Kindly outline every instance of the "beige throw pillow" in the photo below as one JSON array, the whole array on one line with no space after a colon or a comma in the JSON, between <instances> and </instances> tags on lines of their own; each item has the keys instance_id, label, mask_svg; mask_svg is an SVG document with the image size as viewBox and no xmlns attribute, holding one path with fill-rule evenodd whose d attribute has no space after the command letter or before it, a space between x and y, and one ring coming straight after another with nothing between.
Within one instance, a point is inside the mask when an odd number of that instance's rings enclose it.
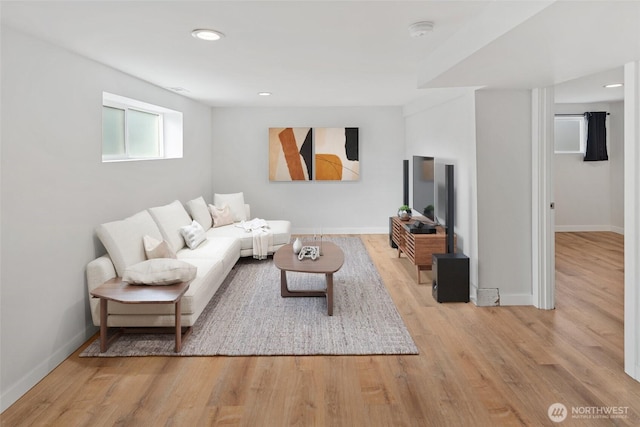
<instances>
[{"instance_id":1,"label":"beige throw pillow","mask_svg":"<svg viewBox=\"0 0 640 427\"><path fill-rule=\"evenodd\" d=\"M229 206L231 213L235 222L244 221L249 219L246 216L246 212L243 192L238 193L223 194L215 193L214 196L214 205L219 208L223 208L226 204Z\"/></svg>"},{"instance_id":2,"label":"beige throw pillow","mask_svg":"<svg viewBox=\"0 0 640 427\"><path fill-rule=\"evenodd\" d=\"M209 206L209 210L213 219L213 227L220 227L225 225L234 224L234 218L228 205L225 204L221 209L215 206L210 204Z\"/></svg>"},{"instance_id":3,"label":"beige throw pillow","mask_svg":"<svg viewBox=\"0 0 640 427\"><path fill-rule=\"evenodd\" d=\"M169 258L176 259L177 257L175 252L170 245L165 239L161 241L150 236L146 235L143 238L144 249L147 259L165 258Z\"/></svg>"},{"instance_id":4,"label":"beige throw pillow","mask_svg":"<svg viewBox=\"0 0 640 427\"><path fill-rule=\"evenodd\" d=\"M127 283L131 284L150 285L169 285L193 280L196 276L197 271L197 267L186 262L174 259L159 258L145 261L132 265L125 270L122 280Z\"/></svg>"}]
</instances>

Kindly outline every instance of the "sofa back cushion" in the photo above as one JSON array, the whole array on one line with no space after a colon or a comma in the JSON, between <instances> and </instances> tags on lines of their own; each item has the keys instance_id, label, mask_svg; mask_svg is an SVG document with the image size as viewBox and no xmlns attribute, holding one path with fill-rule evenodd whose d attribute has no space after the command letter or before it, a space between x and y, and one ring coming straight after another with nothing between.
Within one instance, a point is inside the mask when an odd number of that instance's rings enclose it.
<instances>
[{"instance_id":1,"label":"sofa back cushion","mask_svg":"<svg viewBox=\"0 0 640 427\"><path fill-rule=\"evenodd\" d=\"M176 252L186 245L179 228L192 224L192 220L180 201L176 200L170 204L158 207L148 209L152 217L155 221L162 234L163 238L169 243Z\"/></svg>"},{"instance_id":2,"label":"sofa back cushion","mask_svg":"<svg viewBox=\"0 0 640 427\"><path fill-rule=\"evenodd\" d=\"M204 231L206 231L212 227L212 217L210 213L207 205L203 197L199 197L199 198L191 200L186 203L186 208L192 218L196 221L203 227Z\"/></svg>"},{"instance_id":3,"label":"sofa back cushion","mask_svg":"<svg viewBox=\"0 0 640 427\"><path fill-rule=\"evenodd\" d=\"M96 234L106 249L114 265L117 275L122 277L126 268L130 266L146 260L146 256L143 241L143 237L147 235L157 239L162 240L162 236L161 232L148 211L143 211L123 220L102 224L96 228Z\"/></svg>"}]
</instances>

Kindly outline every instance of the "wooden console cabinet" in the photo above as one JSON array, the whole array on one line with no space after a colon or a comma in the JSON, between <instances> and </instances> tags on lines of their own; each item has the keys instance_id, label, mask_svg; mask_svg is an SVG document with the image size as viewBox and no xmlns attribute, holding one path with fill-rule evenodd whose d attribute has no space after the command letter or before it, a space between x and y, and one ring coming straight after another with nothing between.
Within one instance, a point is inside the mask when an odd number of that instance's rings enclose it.
<instances>
[{"instance_id":1,"label":"wooden console cabinet","mask_svg":"<svg viewBox=\"0 0 640 427\"><path fill-rule=\"evenodd\" d=\"M408 221L403 221L397 217L390 217L390 233L392 242L398 247L398 258L403 252L411 262L416 266L417 282L420 283L420 270L431 270L432 266L432 258L433 254L446 253L446 234L442 227L438 226L436 234L414 234L409 232L409 225L422 218L416 217ZM457 243L457 239L454 235L454 248Z\"/></svg>"}]
</instances>

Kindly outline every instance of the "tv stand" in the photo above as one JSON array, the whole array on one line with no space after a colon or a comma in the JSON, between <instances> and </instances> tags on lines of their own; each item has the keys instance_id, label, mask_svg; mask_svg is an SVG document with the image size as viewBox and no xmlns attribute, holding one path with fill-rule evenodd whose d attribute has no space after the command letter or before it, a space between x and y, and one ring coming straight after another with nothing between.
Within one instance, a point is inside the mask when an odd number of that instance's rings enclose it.
<instances>
[{"instance_id":1,"label":"tv stand","mask_svg":"<svg viewBox=\"0 0 640 427\"><path fill-rule=\"evenodd\" d=\"M426 221L426 218L418 217L414 217L408 221L403 221L396 216L390 218L390 228L391 243L396 245L398 250L398 258L403 252L411 262L416 266L417 282L420 283L420 270L431 270L432 266L432 257L434 253L442 253L446 252L446 234L444 230L441 226L436 226L436 234L425 234L411 233L409 228L414 221L422 219ZM456 240L454 235L454 241Z\"/></svg>"}]
</instances>

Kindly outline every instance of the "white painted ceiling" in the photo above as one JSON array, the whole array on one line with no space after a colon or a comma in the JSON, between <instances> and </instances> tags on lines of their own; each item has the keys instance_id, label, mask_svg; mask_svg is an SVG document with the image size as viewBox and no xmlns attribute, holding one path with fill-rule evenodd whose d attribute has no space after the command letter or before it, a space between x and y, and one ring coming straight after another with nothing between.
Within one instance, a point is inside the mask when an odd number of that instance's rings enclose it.
<instances>
[{"instance_id":1,"label":"white painted ceiling","mask_svg":"<svg viewBox=\"0 0 640 427\"><path fill-rule=\"evenodd\" d=\"M589 74L608 78L626 62L640 59L640 1L482 1L350 1L68 1L1 1L0 8L1 24L22 31L162 87L187 89L184 95L213 106L338 106L403 105L429 94L435 88L452 87L529 88L566 83L557 87L558 102L590 102L583 99L614 100L613 92L602 93L602 84L595 76L580 83L571 81ZM209 43L193 39L191 31L197 28L213 28L227 35L221 41ZM411 38L407 26L422 19L434 22L435 30L423 38ZM269 98L256 95L260 90L274 93Z\"/></svg>"}]
</instances>

